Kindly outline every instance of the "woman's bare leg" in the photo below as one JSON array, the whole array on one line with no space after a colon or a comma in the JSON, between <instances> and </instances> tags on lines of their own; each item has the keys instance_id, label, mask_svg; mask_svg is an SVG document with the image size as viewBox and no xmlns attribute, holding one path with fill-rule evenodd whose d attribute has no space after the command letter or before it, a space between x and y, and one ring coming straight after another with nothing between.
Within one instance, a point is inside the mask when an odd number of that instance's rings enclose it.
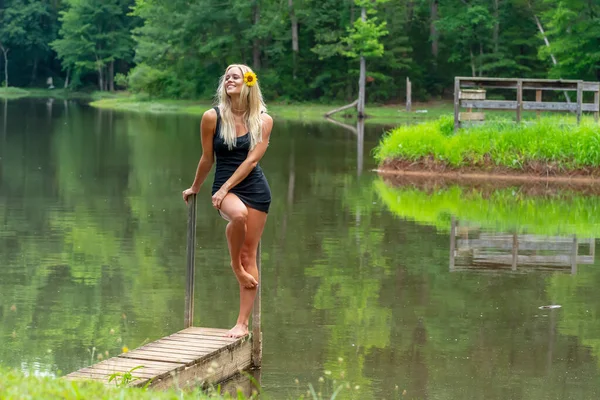
<instances>
[{"instance_id":1,"label":"woman's bare leg","mask_svg":"<svg viewBox=\"0 0 600 400\"><path fill-rule=\"evenodd\" d=\"M245 205L235 194L230 193L226 195L221 204L220 212L229 222L226 228L226 233L231 260L231 266L241 287L248 288L255 288L258 283L255 277L245 271L242 265L241 253L243 245L245 241L247 229L248 209Z\"/></svg>"},{"instance_id":2,"label":"woman's bare leg","mask_svg":"<svg viewBox=\"0 0 600 400\"><path fill-rule=\"evenodd\" d=\"M244 270L258 281L258 272L256 260L258 244L261 238L267 217L266 213L247 207L247 211L246 234L241 253L241 260ZM251 288L247 288L240 285L240 308L238 318L235 326L228 332L228 336L233 337L240 337L248 334L248 327L249 319L256 294L256 287Z\"/></svg>"}]
</instances>

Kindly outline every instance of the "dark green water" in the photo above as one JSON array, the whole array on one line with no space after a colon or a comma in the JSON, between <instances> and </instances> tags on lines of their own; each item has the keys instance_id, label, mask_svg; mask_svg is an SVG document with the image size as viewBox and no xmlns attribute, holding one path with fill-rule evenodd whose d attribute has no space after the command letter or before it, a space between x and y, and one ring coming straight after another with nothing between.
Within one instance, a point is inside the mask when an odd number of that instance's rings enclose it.
<instances>
[{"instance_id":1,"label":"dark green water","mask_svg":"<svg viewBox=\"0 0 600 400\"><path fill-rule=\"evenodd\" d=\"M309 124L276 121L270 146L261 164L270 183L274 199L263 238L263 303L264 357L261 383L273 398L298 397L311 383L325 394L332 391L333 380L351 384L338 398L383 399L590 399L598 397L600 337L600 263L579 264L576 273L532 270L528 273L465 271L449 271L450 236L434 224L403 219L391 212L377 193L370 152L384 129L367 125L361 159L355 134L329 123ZM191 183L200 152L199 117L141 115L101 111L71 103L24 100L0 104L0 366L57 377L90 364L99 354L117 355L123 346L133 348L183 328L185 281L186 208L180 194ZM210 205L210 179L199 194L198 235L195 325L229 328L237 316L237 285L230 270L224 233L225 224ZM562 304L559 310L539 310L539 305Z\"/></svg>"}]
</instances>

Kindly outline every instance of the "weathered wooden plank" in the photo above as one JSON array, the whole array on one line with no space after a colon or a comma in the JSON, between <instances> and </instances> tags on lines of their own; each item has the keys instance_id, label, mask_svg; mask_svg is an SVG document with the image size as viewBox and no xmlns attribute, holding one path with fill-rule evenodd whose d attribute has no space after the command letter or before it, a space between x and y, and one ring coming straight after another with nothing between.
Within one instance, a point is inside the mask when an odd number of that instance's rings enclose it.
<instances>
[{"instance_id":1,"label":"weathered wooden plank","mask_svg":"<svg viewBox=\"0 0 600 400\"><path fill-rule=\"evenodd\" d=\"M78 371L83 374L98 374L104 376L109 376L115 373L122 373L129 372L130 369L121 368L117 369L112 369L93 367L85 368ZM160 374L166 373L169 371L159 370L149 370L145 371L141 368L131 372L132 376L136 377L141 378L151 379Z\"/></svg>"},{"instance_id":2,"label":"weathered wooden plank","mask_svg":"<svg viewBox=\"0 0 600 400\"><path fill-rule=\"evenodd\" d=\"M492 238L487 239L457 239L457 246L460 248L492 248L502 250L512 250L513 246L512 238L498 238L500 239ZM571 243L564 241L559 242L545 241L529 241L517 238L519 250L540 250L563 251L569 251L571 248Z\"/></svg>"},{"instance_id":3,"label":"weathered wooden plank","mask_svg":"<svg viewBox=\"0 0 600 400\"><path fill-rule=\"evenodd\" d=\"M459 121L463 122L464 121L481 121L485 120L485 114L482 112L462 112L460 113L459 114Z\"/></svg>"},{"instance_id":4,"label":"weathered wooden plank","mask_svg":"<svg viewBox=\"0 0 600 400\"><path fill-rule=\"evenodd\" d=\"M470 100L485 100L486 96L486 91L484 90L472 89L464 89L466 90L461 90L459 94L459 97L462 101L463 99Z\"/></svg>"},{"instance_id":5,"label":"weathered wooden plank","mask_svg":"<svg viewBox=\"0 0 600 400\"><path fill-rule=\"evenodd\" d=\"M215 340L220 338L222 339L226 339L225 337L215 336L206 335L202 334L185 333L181 333L181 334L174 335L167 337L171 339L179 338L183 338L189 340L193 340L200 341L205 339L212 338ZM223 341L223 343L232 343L236 341L237 340L232 340L234 341L228 341L230 342Z\"/></svg>"},{"instance_id":6,"label":"weathered wooden plank","mask_svg":"<svg viewBox=\"0 0 600 400\"><path fill-rule=\"evenodd\" d=\"M213 345L226 346L234 342L224 342L202 339L204 340L199 340L187 338L171 338L167 339L160 339L154 343L176 346L196 348L204 348L203 344L206 343Z\"/></svg>"},{"instance_id":7,"label":"weathered wooden plank","mask_svg":"<svg viewBox=\"0 0 600 400\"><path fill-rule=\"evenodd\" d=\"M571 255L555 255L551 256L531 255L518 255L517 265L537 265L571 267ZM488 263L493 264L512 265L513 262L513 258L512 254L483 254L477 253L473 255L473 263L475 264L479 263L484 264ZM590 258L590 256L578 256L577 262L583 264L581 257L586 257Z\"/></svg>"},{"instance_id":8,"label":"weathered wooden plank","mask_svg":"<svg viewBox=\"0 0 600 400\"><path fill-rule=\"evenodd\" d=\"M512 110L516 110L517 106L517 102L508 100L461 100L460 105L463 107L468 108L489 109Z\"/></svg>"},{"instance_id":9,"label":"weathered wooden plank","mask_svg":"<svg viewBox=\"0 0 600 400\"><path fill-rule=\"evenodd\" d=\"M165 351L168 349L179 354L190 355L201 355L207 352L217 350L224 346L220 345L215 345L193 346L188 346L169 343L152 343L152 346L145 347L139 349L144 350L153 350L164 349Z\"/></svg>"},{"instance_id":10,"label":"weathered wooden plank","mask_svg":"<svg viewBox=\"0 0 600 400\"><path fill-rule=\"evenodd\" d=\"M205 352L209 351L208 352L216 350L223 346L216 345L218 346L210 345L199 347L187 347L175 346L163 344L152 343L135 350L146 351L156 351L167 352L173 355L194 356L201 355Z\"/></svg>"},{"instance_id":11,"label":"weathered wooden plank","mask_svg":"<svg viewBox=\"0 0 600 400\"><path fill-rule=\"evenodd\" d=\"M217 344L221 346L225 346L235 342L233 341L226 342L224 341L214 340L210 340L206 338L199 339L187 337L172 337L168 338L161 339L157 342L165 343L169 343L195 347L201 346L204 342L208 343Z\"/></svg>"},{"instance_id":12,"label":"weathered wooden plank","mask_svg":"<svg viewBox=\"0 0 600 400\"><path fill-rule=\"evenodd\" d=\"M201 333L199 334L214 335L222 335L224 338L226 334L227 334L229 330L228 329L214 328L195 327L191 327L182 330L174 334L192 333L196 334ZM229 338L227 339L231 339L235 340L235 338Z\"/></svg>"},{"instance_id":13,"label":"weathered wooden plank","mask_svg":"<svg viewBox=\"0 0 600 400\"><path fill-rule=\"evenodd\" d=\"M523 82L523 88L529 90L533 89L550 90L572 90L576 92L578 80L564 80L560 79L556 80L552 79L537 79L525 78L520 80ZM473 87L484 87L488 86L492 87L501 88L516 89L518 78L495 78L473 77L457 77L460 81L460 86ZM583 91L596 91L600 90L600 83L596 82L583 82Z\"/></svg>"},{"instance_id":14,"label":"weathered wooden plank","mask_svg":"<svg viewBox=\"0 0 600 400\"><path fill-rule=\"evenodd\" d=\"M216 352L202 358L199 362L184 369L171 376L155 380L150 384L150 388L157 389L165 389L171 387L175 381L178 386L184 388L194 386L212 384L222 381L251 366L251 354L252 346L251 341L237 341L233 345L221 351Z\"/></svg>"},{"instance_id":15,"label":"weathered wooden plank","mask_svg":"<svg viewBox=\"0 0 600 400\"><path fill-rule=\"evenodd\" d=\"M165 361L177 363L182 363L187 364L195 361L196 359L194 357L186 356L174 355L170 355L166 353L150 351L141 351L136 350L120 355L120 357L140 360L159 361Z\"/></svg>"},{"instance_id":16,"label":"weathered wooden plank","mask_svg":"<svg viewBox=\"0 0 600 400\"><path fill-rule=\"evenodd\" d=\"M115 381L109 383L109 375L105 375L94 373L87 373L73 372L67 376L63 377L69 380L89 380L98 381L108 386L117 386ZM142 386L149 381L147 379L143 379L135 382L137 386Z\"/></svg>"},{"instance_id":17,"label":"weathered wooden plank","mask_svg":"<svg viewBox=\"0 0 600 400\"><path fill-rule=\"evenodd\" d=\"M459 96L460 90L460 78L455 76L454 89L454 131L458 130L460 126L459 116L460 102Z\"/></svg>"}]
</instances>

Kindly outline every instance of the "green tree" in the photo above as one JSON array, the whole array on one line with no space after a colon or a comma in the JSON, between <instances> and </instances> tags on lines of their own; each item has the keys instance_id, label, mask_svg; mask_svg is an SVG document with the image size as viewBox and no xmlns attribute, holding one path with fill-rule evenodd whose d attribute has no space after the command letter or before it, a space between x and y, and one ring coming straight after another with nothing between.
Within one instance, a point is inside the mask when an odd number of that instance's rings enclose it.
<instances>
[{"instance_id":1,"label":"green tree","mask_svg":"<svg viewBox=\"0 0 600 400\"><path fill-rule=\"evenodd\" d=\"M133 45L129 31L131 23L130 18L127 13L130 2L126 0L67 0L67 10L61 12L60 20L62 24L59 34L60 38L51 44L63 63L63 68L74 69L80 72L91 71L97 71L98 85L100 90L114 90L115 61L122 60L126 61L131 57Z\"/></svg>"}]
</instances>

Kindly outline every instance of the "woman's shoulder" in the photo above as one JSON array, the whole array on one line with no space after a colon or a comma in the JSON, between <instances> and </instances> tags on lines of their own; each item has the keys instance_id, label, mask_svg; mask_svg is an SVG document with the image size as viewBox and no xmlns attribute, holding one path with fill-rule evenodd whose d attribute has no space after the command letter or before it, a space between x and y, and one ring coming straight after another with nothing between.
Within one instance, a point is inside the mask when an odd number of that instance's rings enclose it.
<instances>
[{"instance_id":1,"label":"woman's shoulder","mask_svg":"<svg viewBox=\"0 0 600 400\"><path fill-rule=\"evenodd\" d=\"M217 120L217 110L216 112L215 108L210 108L204 112L202 116L202 120L206 122L216 122Z\"/></svg>"},{"instance_id":2,"label":"woman's shoulder","mask_svg":"<svg viewBox=\"0 0 600 400\"><path fill-rule=\"evenodd\" d=\"M266 111L262 111L261 113L261 117L264 123L265 122L273 124L273 119Z\"/></svg>"}]
</instances>

